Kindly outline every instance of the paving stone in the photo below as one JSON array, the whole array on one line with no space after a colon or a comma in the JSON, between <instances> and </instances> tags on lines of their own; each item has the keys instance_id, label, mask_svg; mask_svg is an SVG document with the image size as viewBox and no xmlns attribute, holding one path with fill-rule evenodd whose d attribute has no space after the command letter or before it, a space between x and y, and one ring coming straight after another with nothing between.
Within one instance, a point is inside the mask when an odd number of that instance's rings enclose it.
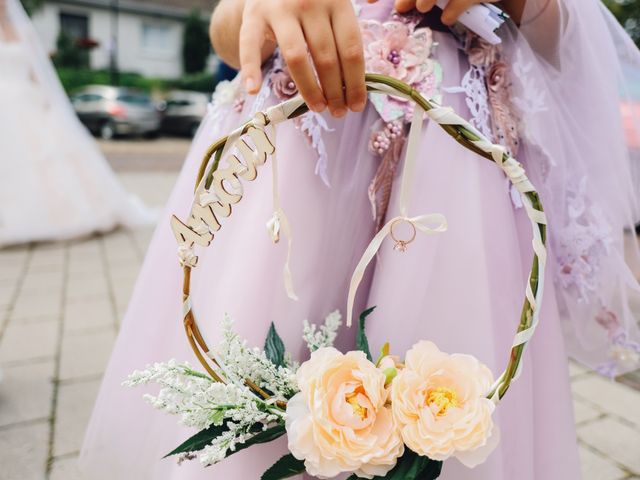
<instances>
[{"instance_id":1,"label":"paving stone","mask_svg":"<svg viewBox=\"0 0 640 480\"><path fill-rule=\"evenodd\" d=\"M637 391L640 391L640 369L633 371L619 377L615 380Z\"/></svg>"},{"instance_id":2,"label":"paving stone","mask_svg":"<svg viewBox=\"0 0 640 480\"><path fill-rule=\"evenodd\" d=\"M24 269L23 265L19 264L11 264L7 265L2 265L2 268L0 268L0 280L2 280L4 284L17 281L23 273Z\"/></svg>"},{"instance_id":3,"label":"paving stone","mask_svg":"<svg viewBox=\"0 0 640 480\"><path fill-rule=\"evenodd\" d=\"M83 239L77 240L70 242L68 248L68 252L69 258L86 255L100 255L101 236L96 236L87 239Z\"/></svg>"},{"instance_id":4,"label":"paving stone","mask_svg":"<svg viewBox=\"0 0 640 480\"><path fill-rule=\"evenodd\" d=\"M131 265L125 264L123 265L121 264L110 266L109 273L109 278L113 281L122 280L131 281L135 281L139 273L141 262L134 262L136 263Z\"/></svg>"},{"instance_id":5,"label":"paving stone","mask_svg":"<svg viewBox=\"0 0 640 480\"><path fill-rule=\"evenodd\" d=\"M588 404L578 399L574 399L574 416L576 424L584 423L588 421L593 420L603 415L602 412L594 408Z\"/></svg>"},{"instance_id":6,"label":"paving stone","mask_svg":"<svg viewBox=\"0 0 640 480\"><path fill-rule=\"evenodd\" d=\"M572 378L586 373L590 371L578 363L570 359L569 364L569 369L570 375Z\"/></svg>"},{"instance_id":7,"label":"paving stone","mask_svg":"<svg viewBox=\"0 0 640 480\"><path fill-rule=\"evenodd\" d=\"M0 427L15 423L48 418L50 414L53 387L54 363L50 361L25 365L3 367L2 371L3 377L0 387Z\"/></svg>"},{"instance_id":8,"label":"paving stone","mask_svg":"<svg viewBox=\"0 0 640 480\"><path fill-rule=\"evenodd\" d=\"M583 480L618 480L624 477L625 473L619 468L605 457L583 446L580 446L579 451L581 466Z\"/></svg>"},{"instance_id":9,"label":"paving stone","mask_svg":"<svg viewBox=\"0 0 640 480\"><path fill-rule=\"evenodd\" d=\"M16 291L16 285L2 285L0 288L0 307L8 307L14 299Z\"/></svg>"},{"instance_id":10,"label":"paving stone","mask_svg":"<svg viewBox=\"0 0 640 480\"><path fill-rule=\"evenodd\" d=\"M69 261L67 268L70 275L76 274L95 275L104 272L103 262L101 257L95 257L91 256L91 257L80 258Z\"/></svg>"},{"instance_id":11,"label":"paving stone","mask_svg":"<svg viewBox=\"0 0 640 480\"><path fill-rule=\"evenodd\" d=\"M142 252L146 252L147 249L153 235L153 229L138 229L133 232L134 242L137 247L138 251Z\"/></svg>"},{"instance_id":12,"label":"paving stone","mask_svg":"<svg viewBox=\"0 0 640 480\"><path fill-rule=\"evenodd\" d=\"M47 422L41 422L31 425L17 426L0 430L0 453L2 460L0 464L0 478L8 480L44 480L48 450L49 426Z\"/></svg>"},{"instance_id":13,"label":"paving stone","mask_svg":"<svg viewBox=\"0 0 640 480\"><path fill-rule=\"evenodd\" d=\"M58 270L35 272L28 272L25 276L21 286L21 294L29 293L31 297L43 293L59 293L63 286L63 271L62 268Z\"/></svg>"},{"instance_id":14,"label":"paving stone","mask_svg":"<svg viewBox=\"0 0 640 480\"><path fill-rule=\"evenodd\" d=\"M578 435L581 441L589 445L635 474L640 473L640 455L638 455L640 442L640 430L635 429L626 424L612 418L606 418L586 424L578 429Z\"/></svg>"},{"instance_id":15,"label":"paving stone","mask_svg":"<svg viewBox=\"0 0 640 480\"><path fill-rule=\"evenodd\" d=\"M135 283L134 279L127 282L122 281L117 283L113 286L113 294L116 306L116 307L121 308L125 308L128 304L130 300Z\"/></svg>"},{"instance_id":16,"label":"paving stone","mask_svg":"<svg viewBox=\"0 0 640 480\"><path fill-rule=\"evenodd\" d=\"M111 352L115 336L114 328L92 332L72 333L65 333L62 342L62 351L60 361L60 379L65 380L89 377L99 375L103 372Z\"/></svg>"},{"instance_id":17,"label":"paving stone","mask_svg":"<svg viewBox=\"0 0 640 480\"><path fill-rule=\"evenodd\" d=\"M66 255L64 247L44 249L41 247L35 249L29 263L29 271L44 271L60 269L63 267Z\"/></svg>"},{"instance_id":18,"label":"paving stone","mask_svg":"<svg viewBox=\"0 0 640 480\"><path fill-rule=\"evenodd\" d=\"M12 247L14 248L3 249L0 253L0 264L6 267L12 265L24 265L29 256L29 247Z\"/></svg>"},{"instance_id":19,"label":"paving stone","mask_svg":"<svg viewBox=\"0 0 640 480\"><path fill-rule=\"evenodd\" d=\"M18 361L40 358L46 358L54 356L56 349L58 333L58 322L49 321L40 323L30 323L22 325L14 325L10 324L6 329L0 343L0 363L4 363Z\"/></svg>"},{"instance_id":20,"label":"paving stone","mask_svg":"<svg viewBox=\"0 0 640 480\"><path fill-rule=\"evenodd\" d=\"M61 294L55 292L29 295L21 292L13 308L12 315L12 320L17 322L23 319L28 319L36 317L49 316L59 316L61 312L62 304Z\"/></svg>"},{"instance_id":21,"label":"paving stone","mask_svg":"<svg viewBox=\"0 0 640 480\"><path fill-rule=\"evenodd\" d=\"M59 385L58 398L55 422L54 444L53 455L58 456L70 454L79 452L85 432L100 384L99 380Z\"/></svg>"},{"instance_id":22,"label":"paving stone","mask_svg":"<svg viewBox=\"0 0 640 480\"><path fill-rule=\"evenodd\" d=\"M589 402L594 404L606 411L624 418L640 427L640 392L632 389L627 386L604 378L605 377L593 374L586 377L577 379L573 382L572 387L573 392Z\"/></svg>"},{"instance_id":23,"label":"paving stone","mask_svg":"<svg viewBox=\"0 0 640 480\"><path fill-rule=\"evenodd\" d=\"M56 459L54 460L49 480L82 480L85 478L81 473L77 465L78 460L77 456L72 456Z\"/></svg>"},{"instance_id":24,"label":"paving stone","mask_svg":"<svg viewBox=\"0 0 640 480\"><path fill-rule=\"evenodd\" d=\"M67 304L64 315L64 331L94 330L97 328L104 328L114 325L114 314L110 298L98 297L92 298L86 301L81 301Z\"/></svg>"},{"instance_id":25,"label":"paving stone","mask_svg":"<svg viewBox=\"0 0 640 480\"><path fill-rule=\"evenodd\" d=\"M76 279L67 283L66 294L67 300L74 302L90 297L104 297L109 295L109 287L106 279L102 274L82 279Z\"/></svg>"}]
</instances>

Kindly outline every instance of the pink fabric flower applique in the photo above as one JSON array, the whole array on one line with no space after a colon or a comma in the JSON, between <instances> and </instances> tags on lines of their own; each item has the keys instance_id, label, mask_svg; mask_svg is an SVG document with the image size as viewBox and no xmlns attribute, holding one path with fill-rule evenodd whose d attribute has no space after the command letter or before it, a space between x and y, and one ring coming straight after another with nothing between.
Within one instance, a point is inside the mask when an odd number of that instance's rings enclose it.
<instances>
[{"instance_id":1,"label":"pink fabric flower applique","mask_svg":"<svg viewBox=\"0 0 640 480\"><path fill-rule=\"evenodd\" d=\"M410 24L395 20L382 23L374 20L364 20L360 22L363 39L366 70L370 72L388 75L406 83L430 98L437 95L439 86L442 79L442 70L438 62L432 58L432 51L435 46L431 29L427 28L415 28ZM413 104L402 99L392 98L379 94L371 94L370 98L377 111L385 122L391 122L398 119L410 120L413 109Z\"/></svg>"}]
</instances>

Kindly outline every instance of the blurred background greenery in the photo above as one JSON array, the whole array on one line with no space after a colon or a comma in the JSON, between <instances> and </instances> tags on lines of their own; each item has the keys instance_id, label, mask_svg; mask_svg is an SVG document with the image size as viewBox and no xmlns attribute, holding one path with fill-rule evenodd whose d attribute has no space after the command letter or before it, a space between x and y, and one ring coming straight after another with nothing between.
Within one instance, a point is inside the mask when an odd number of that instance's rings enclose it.
<instances>
[{"instance_id":1,"label":"blurred background greenery","mask_svg":"<svg viewBox=\"0 0 640 480\"><path fill-rule=\"evenodd\" d=\"M181 52L183 74L178 78L168 79L145 76L139 73L118 71L117 82L120 86L135 87L151 93L161 93L173 89L180 89L211 92L217 81L215 72L207 71L207 64L211 51L208 36L208 27L200 11L194 8L184 21ZM65 89L69 92L87 84L114 84L113 71L108 69L89 69L89 57L91 49L95 47L91 42L79 42L61 30L57 38L55 51L51 55ZM602 0L624 27L636 43L640 46L640 0ZM47 0L20 0L30 15L42 8Z\"/></svg>"},{"instance_id":2,"label":"blurred background greenery","mask_svg":"<svg viewBox=\"0 0 640 480\"><path fill-rule=\"evenodd\" d=\"M99 47L110 49L103 40L102 44L89 35L79 38L76 32L65 31L64 27L60 25L54 44L47 49L59 75L62 85L68 93L87 85L116 85L135 88L160 96L171 89L190 90L208 93L212 92L217 82L217 60L212 63L207 21L208 13L196 8L189 9L195 2L175 2L170 3L169 9L179 5L188 12L183 19L182 38L180 43L173 39L173 47L181 63L181 74L176 78L158 77L146 75L138 71L128 71L115 65L116 72L114 76L114 66L105 65L101 68L91 68L90 56L93 49ZM59 1L41 0L21 0L23 7L33 17L41 17L49 4L60 4ZM118 0L102 0L102 10L110 9L117 23L117 14L114 9L119 9ZM65 6L72 13L86 11L85 5L74 1ZM155 0L145 0L138 2L143 8L147 5L159 5L161 9L166 2ZM161 26L166 13L155 14ZM41 26L42 22L35 22L36 29ZM217 2L211 1L209 5L213 6Z\"/></svg>"},{"instance_id":3,"label":"blurred background greenery","mask_svg":"<svg viewBox=\"0 0 640 480\"><path fill-rule=\"evenodd\" d=\"M625 28L637 45L640 45L640 0L602 0Z\"/></svg>"}]
</instances>

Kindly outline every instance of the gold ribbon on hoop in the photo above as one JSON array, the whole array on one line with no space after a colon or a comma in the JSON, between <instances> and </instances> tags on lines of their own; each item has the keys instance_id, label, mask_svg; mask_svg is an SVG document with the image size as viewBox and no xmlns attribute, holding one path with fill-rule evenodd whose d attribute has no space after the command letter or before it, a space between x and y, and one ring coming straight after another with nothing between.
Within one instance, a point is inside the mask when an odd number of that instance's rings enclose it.
<instances>
[{"instance_id":1,"label":"gold ribbon on hoop","mask_svg":"<svg viewBox=\"0 0 640 480\"><path fill-rule=\"evenodd\" d=\"M408 217L408 205L412 186L424 115L425 111L418 104L414 105L414 111L407 143L407 150L402 175L400 197L400 214L388 221L374 237L368 246L355 269L351 279L348 296L346 325L351 327L353 315L353 308L357 291L367 267L378 251L387 236L391 235L396 243L395 250L404 251L409 243L414 240L416 231L420 231L429 235L433 235L447 231L447 219L441 214L430 214ZM397 239L393 230L398 223L407 223L413 228L413 233L410 239L406 241Z\"/></svg>"}]
</instances>

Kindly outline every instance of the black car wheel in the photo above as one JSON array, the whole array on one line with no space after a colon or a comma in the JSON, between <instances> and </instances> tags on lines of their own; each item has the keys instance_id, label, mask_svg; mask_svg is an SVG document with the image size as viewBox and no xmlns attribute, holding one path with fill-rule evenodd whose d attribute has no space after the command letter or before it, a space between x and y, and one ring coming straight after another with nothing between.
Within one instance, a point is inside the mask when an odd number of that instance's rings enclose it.
<instances>
[{"instance_id":1,"label":"black car wheel","mask_svg":"<svg viewBox=\"0 0 640 480\"><path fill-rule=\"evenodd\" d=\"M107 121L100 127L99 132L100 138L104 140L112 140L115 135L115 128L112 121Z\"/></svg>"}]
</instances>

